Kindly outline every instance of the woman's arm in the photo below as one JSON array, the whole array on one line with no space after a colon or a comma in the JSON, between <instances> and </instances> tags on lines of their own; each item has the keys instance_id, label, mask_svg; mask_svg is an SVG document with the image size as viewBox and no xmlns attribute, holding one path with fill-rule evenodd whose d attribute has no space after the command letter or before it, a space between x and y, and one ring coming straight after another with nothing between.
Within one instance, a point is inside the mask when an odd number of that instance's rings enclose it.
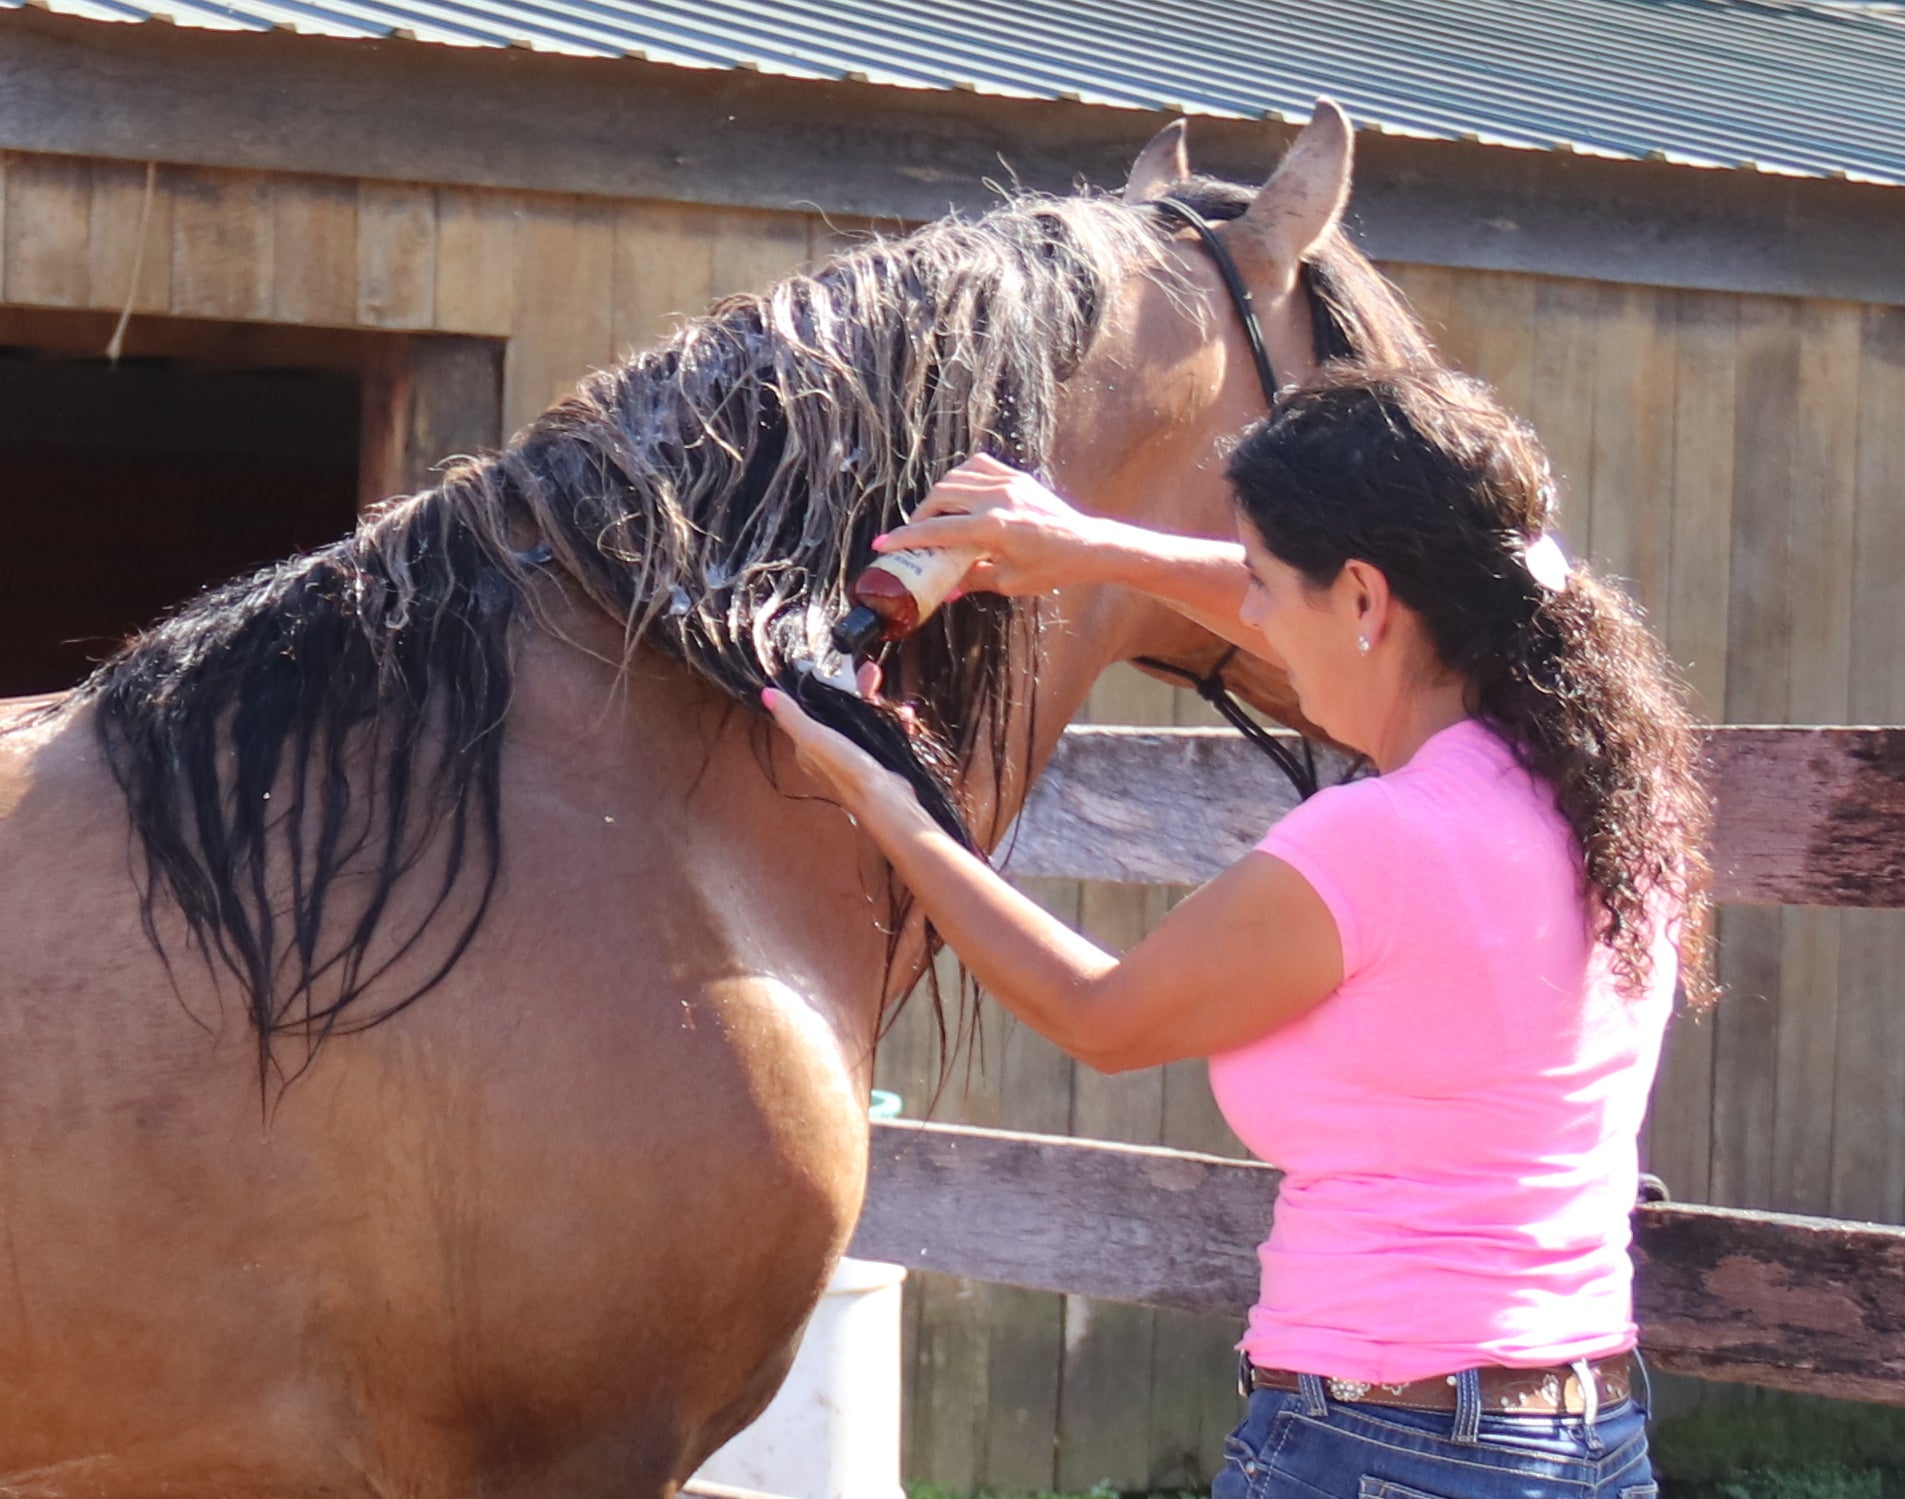
<instances>
[{"instance_id":1,"label":"woman's arm","mask_svg":"<svg viewBox=\"0 0 1905 1499\"><path fill-rule=\"evenodd\" d=\"M1249 580L1241 544L1158 531L1078 511L1033 477L983 453L949 471L922 502L912 522L875 541L875 549L970 548L980 552L962 587L1008 594L1044 593L1073 583L1116 583L1147 593L1250 652L1264 655L1263 637L1240 624L1239 612Z\"/></svg>"},{"instance_id":2,"label":"woman's arm","mask_svg":"<svg viewBox=\"0 0 1905 1499\"><path fill-rule=\"evenodd\" d=\"M846 739L811 721L788 696L771 690L763 698L805 766L836 794L885 854L924 910L984 988L1034 1029L1100 1072L1115 1072L1223 1051L1273 1031L1323 999L1342 982L1340 946L1333 918L1310 885L1288 865L1265 854L1251 854L1187 899L1122 959L1106 953L1056 920L938 829L902 782Z\"/></svg>"}]
</instances>

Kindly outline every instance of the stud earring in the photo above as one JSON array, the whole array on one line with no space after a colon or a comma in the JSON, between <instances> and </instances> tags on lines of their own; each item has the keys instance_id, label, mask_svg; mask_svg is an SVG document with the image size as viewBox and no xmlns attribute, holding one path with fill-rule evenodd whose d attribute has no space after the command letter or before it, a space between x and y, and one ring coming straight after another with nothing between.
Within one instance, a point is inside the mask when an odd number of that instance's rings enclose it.
<instances>
[{"instance_id":1,"label":"stud earring","mask_svg":"<svg viewBox=\"0 0 1905 1499\"><path fill-rule=\"evenodd\" d=\"M1367 655L1371 649L1371 643L1367 636L1358 635L1357 647L1359 654Z\"/></svg>"}]
</instances>

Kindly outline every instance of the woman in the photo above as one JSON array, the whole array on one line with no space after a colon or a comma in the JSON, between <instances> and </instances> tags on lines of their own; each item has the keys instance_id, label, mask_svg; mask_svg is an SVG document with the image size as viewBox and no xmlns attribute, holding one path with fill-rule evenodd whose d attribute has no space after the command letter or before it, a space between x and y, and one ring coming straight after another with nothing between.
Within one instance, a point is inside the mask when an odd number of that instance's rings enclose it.
<instances>
[{"instance_id":1,"label":"woman","mask_svg":"<svg viewBox=\"0 0 1905 1499\"><path fill-rule=\"evenodd\" d=\"M1022 1019L1087 1064L1113 1071L1206 1055L1218 1103L1243 1142L1286 1170L1242 1353L1251 1404L1228 1445L1218 1496L1651 1495L1642 1403L1634 1397L1628 1218L1636 1183L1636 1138L1678 972L1696 1001L1707 998L1702 796L1691 725L1659 650L1622 595L1564 559L1548 535L1554 487L1536 440L1477 382L1444 373L1341 371L1288 395L1232 456L1241 545L1157 535L1077 513L1028 477L982 459L954 472L888 546L979 546L969 586L1019 593L1096 579L1147 589L1284 667L1308 719L1373 761L1381 775L1318 793L1120 960L1066 929L938 832L898 780L771 693L769 711L872 837L979 981Z\"/></svg>"}]
</instances>

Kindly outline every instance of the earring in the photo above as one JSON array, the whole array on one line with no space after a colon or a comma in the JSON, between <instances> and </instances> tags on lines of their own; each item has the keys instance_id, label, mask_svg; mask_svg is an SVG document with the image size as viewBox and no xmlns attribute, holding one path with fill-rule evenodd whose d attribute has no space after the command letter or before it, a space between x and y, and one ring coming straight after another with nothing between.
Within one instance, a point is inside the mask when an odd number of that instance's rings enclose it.
<instances>
[{"instance_id":1,"label":"earring","mask_svg":"<svg viewBox=\"0 0 1905 1499\"><path fill-rule=\"evenodd\" d=\"M1363 635L1358 635L1357 646L1359 654L1367 655L1371 649L1371 643L1367 636Z\"/></svg>"}]
</instances>

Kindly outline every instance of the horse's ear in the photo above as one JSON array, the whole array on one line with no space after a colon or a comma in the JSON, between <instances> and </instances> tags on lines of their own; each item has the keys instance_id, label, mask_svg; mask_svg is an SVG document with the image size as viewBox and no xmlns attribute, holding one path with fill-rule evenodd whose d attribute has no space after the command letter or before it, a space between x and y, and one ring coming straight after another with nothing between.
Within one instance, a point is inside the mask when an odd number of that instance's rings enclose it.
<instances>
[{"instance_id":1,"label":"horse's ear","mask_svg":"<svg viewBox=\"0 0 1905 1499\"><path fill-rule=\"evenodd\" d=\"M1139 204L1161 196L1189 176L1189 163L1185 145L1186 133L1185 122L1181 119L1168 124L1153 137L1135 161L1122 194L1125 204Z\"/></svg>"},{"instance_id":2,"label":"horse's ear","mask_svg":"<svg viewBox=\"0 0 1905 1499\"><path fill-rule=\"evenodd\" d=\"M1235 249L1275 277L1277 291L1291 290L1304 259L1338 224L1349 196L1353 158L1353 129L1345 113L1331 99L1319 98L1311 118L1239 223Z\"/></svg>"}]
</instances>

